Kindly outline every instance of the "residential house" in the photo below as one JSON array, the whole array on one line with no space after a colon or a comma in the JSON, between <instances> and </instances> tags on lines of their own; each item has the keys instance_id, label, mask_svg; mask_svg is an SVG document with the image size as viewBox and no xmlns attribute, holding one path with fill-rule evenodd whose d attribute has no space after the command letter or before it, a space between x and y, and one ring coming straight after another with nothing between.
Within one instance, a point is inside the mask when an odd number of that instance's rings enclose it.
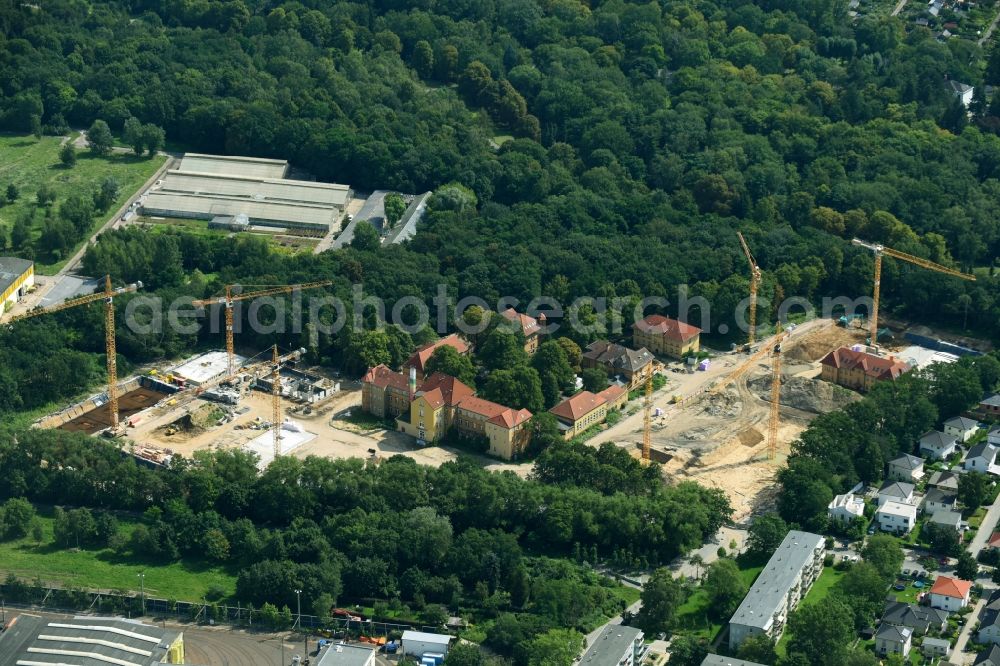
<instances>
[{"instance_id":1,"label":"residential house","mask_svg":"<svg viewBox=\"0 0 1000 666\"><path fill-rule=\"evenodd\" d=\"M875 650L878 655L884 657L890 654L898 654L904 658L908 657L910 651L912 646L912 630L907 627L903 627L890 624L881 624L875 635Z\"/></svg>"},{"instance_id":2,"label":"residential house","mask_svg":"<svg viewBox=\"0 0 1000 666\"><path fill-rule=\"evenodd\" d=\"M939 511L955 511L957 504L957 493L942 490L938 488L930 488L925 492L921 508L922 512L926 514L933 514Z\"/></svg>"},{"instance_id":3,"label":"residential house","mask_svg":"<svg viewBox=\"0 0 1000 666\"><path fill-rule=\"evenodd\" d=\"M639 629L619 624L607 625L588 647L579 662L579 666L636 666L641 663L645 654L644 633Z\"/></svg>"},{"instance_id":4,"label":"residential house","mask_svg":"<svg viewBox=\"0 0 1000 666\"><path fill-rule=\"evenodd\" d=\"M945 460L955 452L957 448L957 438L952 435L947 435L939 431L930 431L922 436L919 441L919 451L921 455L937 460Z\"/></svg>"},{"instance_id":5,"label":"residential house","mask_svg":"<svg viewBox=\"0 0 1000 666\"><path fill-rule=\"evenodd\" d=\"M940 638L928 637L923 639L921 646L921 653L929 659L940 658L938 659L945 659L951 650L951 645L949 640Z\"/></svg>"},{"instance_id":6,"label":"residential house","mask_svg":"<svg viewBox=\"0 0 1000 666\"><path fill-rule=\"evenodd\" d=\"M469 352L469 345L461 338L455 334L451 334L436 341L425 345L419 348L414 352L403 366L404 370L414 368L416 372L416 379L421 382L425 377L425 366L435 351L440 348L446 346L454 348L458 354L463 355Z\"/></svg>"},{"instance_id":7,"label":"residential house","mask_svg":"<svg viewBox=\"0 0 1000 666\"><path fill-rule=\"evenodd\" d=\"M893 357L882 357L860 351L856 351L848 347L842 347L827 354L821 361L821 379L858 391L867 391L878 381L894 380L910 369L909 365Z\"/></svg>"},{"instance_id":8,"label":"residential house","mask_svg":"<svg viewBox=\"0 0 1000 666\"><path fill-rule=\"evenodd\" d=\"M878 508L875 517L881 531L897 534L908 534L915 526L917 515L917 507L911 504L894 501L887 501Z\"/></svg>"},{"instance_id":9,"label":"residential house","mask_svg":"<svg viewBox=\"0 0 1000 666\"><path fill-rule=\"evenodd\" d=\"M565 439L569 440L585 431L589 428L604 421L610 408L621 408L627 400L628 393L625 388L617 385L613 385L597 394L587 391L581 391L561 402L549 410L556 418Z\"/></svg>"},{"instance_id":10,"label":"residential house","mask_svg":"<svg viewBox=\"0 0 1000 666\"><path fill-rule=\"evenodd\" d=\"M973 666L1000 666L1000 645L994 644L987 649L977 654L975 661L973 662Z\"/></svg>"},{"instance_id":11,"label":"residential house","mask_svg":"<svg viewBox=\"0 0 1000 666\"><path fill-rule=\"evenodd\" d=\"M851 494L842 494L835 497L828 506L828 516L833 521L844 522L848 523L859 517L863 517L864 513L864 501L862 497Z\"/></svg>"},{"instance_id":12,"label":"residential house","mask_svg":"<svg viewBox=\"0 0 1000 666\"><path fill-rule=\"evenodd\" d=\"M401 373L395 372L384 365L380 365L368 370L362 381L362 410L382 418L394 418L405 412L410 406L410 388L407 378Z\"/></svg>"},{"instance_id":13,"label":"residential house","mask_svg":"<svg viewBox=\"0 0 1000 666\"><path fill-rule=\"evenodd\" d=\"M701 329L683 322L660 315L650 315L633 324L633 343L635 348L645 348L656 354L661 354L675 358L681 358L688 354L698 352L700 348L700 337Z\"/></svg>"},{"instance_id":14,"label":"residential house","mask_svg":"<svg viewBox=\"0 0 1000 666\"><path fill-rule=\"evenodd\" d=\"M929 479L927 484L929 488L936 488L944 491L957 492L959 475L957 473L947 470L943 471L935 471Z\"/></svg>"},{"instance_id":15,"label":"residential house","mask_svg":"<svg viewBox=\"0 0 1000 666\"><path fill-rule=\"evenodd\" d=\"M761 572L729 622L729 649L735 652L748 636L765 634L776 642L781 638L789 613L794 610L823 570L823 562L825 554L825 538L821 535L794 530L788 532Z\"/></svg>"},{"instance_id":16,"label":"residential house","mask_svg":"<svg viewBox=\"0 0 1000 666\"><path fill-rule=\"evenodd\" d=\"M1000 531L994 531L987 542L986 547L993 549L1000 548Z\"/></svg>"},{"instance_id":17,"label":"residential house","mask_svg":"<svg viewBox=\"0 0 1000 666\"><path fill-rule=\"evenodd\" d=\"M944 422L943 427L944 434L955 436L962 443L966 442L978 432L979 428L979 422L973 419L961 416L957 416Z\"/></svg>"},{"instance_id":18,"label":"residential house","mask_svg":"<svg viewBox=\"0 0 1000 666\"><path fill-rule=\"evenodd\" d=\"M924 472L924 461L922 458L909 454L904 453L890 461L888 465L887 478L889 479L914 483L923 478Z\"/></svg>"},{"instance_id":19,"label":"residential house","mask_svg":"<svg viewBox=\"0 0 1000 666\"><path fill-rule=\"evenodd\" d=\"M988 474L1000 474L1000 467L996 463L996 458L999 448L987 442L981 442L970 449L963 463L963 468L967 471L975 471Z\"/></svg>"},{"instance_id":20,"label":"residential house","mask_svg":"<svg viewBox=\"0 0 1000 666\"><path fill-rule=\"evenodd\" d=\"M891 597L886 603L881 622L885 624L891 624L910 628L916 636L922 636L930 631L937 632L944 630L946 625L949 612L924 606L896 601Z\"/></svg>"},{"instance_id":21,"label":"residential house","mask_svg":"<svg viewBox=\"0 0 1000 666\"><path fill-rule=\"evenodd\" d=\"M545 314L541 313L537 319L526 314L518 313L512 308L504 310L501 314L506 320L522 333L525 341L524 346L524 351L530 355L535 353L540 343L542 325L545 325Z\"/></svg>"},{"instance_id":22,"label":"residential house","mask_svg":"<svg viewBox=\"0 0 1000 666\"><path fill-rule=\"evenodd\" d=\"M989 597L982 611L978 633L977 642L985 644L989 643L996 644L1000 644L1000 590L994 590Z\"/></svg>"},{"instance_id":23,"label":"residential house","mask_svg":"<svg viewBox=\"0 0 1000 666\"><path fill-rule=\"evenodd\" d=\"M587 350L582 353L580 364L582 368L594 368L601 369L611 377L620 376L630 389L638 386L652 375L655 364L653 354L645 348L635 350L604 340L599 340L588 345Z\"/></svg>"},{"instance_id":24,"label":"residential house","mask_svg":"<svg viewBox=\"0 0 1000 666\"><path fill-rule=\"evenodd\" d=\"M974 92L974 87L954 80L949 79L946 83L946 87L953 97L961 101L962 104L966 107L970 106Z\"/></svg>"},{"instance_id":25,"label":"residential house","mask_svg":"<svg viewBox=\"0 0 1000 666\"><path fill-rule=\"evenodd\" d=\"M955 511L949 510L940 510L933 513L928 520L928 523L954 530L957 535L961 532L962 523L961 514Z\"/></svg>"},{"instance_id":26,"label":"residential house","mask_svg":"<svg viewBox=\"0 0 1000 666\"><path fill-rule=\"evenodd\" d=\"M985 420L993 422L1000 421L1000 394L994 394L980 401L977 411L977 416Z\"/></svg>"},{"instance_id":27,"label":"residential house","mask_svg":"<svg viewBox=\"0 0 1000 666\"><path fill-rule=\"evenodd\" d=\"M929 592L929 605L933 608L937 608L951 612L955 612L969 605L972 582L946 576L939 576L935 581Z\"/></svg>"},{"instance_id":28,"label":"residential house","mask_svg":"<svg viewBox=\"0 0 1000 666\"><path fill-rule=\"evenodd\" d=\"M1000 447L1000 426L994 426L988 433L987 438L987 442L996 446Z\"/></svg>"},{"instance_id":29,"label":"residential house","mask_svg":"<svg viewBox=\"0 0 1000 666\"><path fill-rule=\"evenodd\" d=\"M910 483L898 481L885 481L878 491L877 503L880 507L885 503L891 501L910 504L917 504L914 495L915 486Z\"/></svg>"}]
</instances>

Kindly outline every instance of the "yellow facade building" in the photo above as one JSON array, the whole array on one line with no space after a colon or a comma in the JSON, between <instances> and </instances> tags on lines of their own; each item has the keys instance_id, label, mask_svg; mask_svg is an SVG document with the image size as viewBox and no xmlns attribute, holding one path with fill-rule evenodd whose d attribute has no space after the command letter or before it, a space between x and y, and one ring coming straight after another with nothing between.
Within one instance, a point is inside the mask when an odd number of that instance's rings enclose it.
<instances>
[{"instance_id":1,"label":"yellow facade building","mask_svg":"<svg viewBox=\"0 0 1000 666\"><path fill-rule=\"evenodd\" d=\"M700 346L700 337L701 329L683 322L660 315L650 315L633 325L633 347L640 349L644 347L655 354L660 354L679 359L688 354L698 353Z\"/></svg>"},{"instance_id":2,"label":"yellow facade building","mask_svg":"<svg viewBox=\"0 0 1000 666\"><path fill-rule=\"evenodd\" d=\"M0 314L7 311L23 298L26 293L34 287L34 265L32 261L11 257L0 257Z\"/></svg>"},{"instance_id":3,"label":"yellow facade building","mask_svg":"<svg viewBox=\"0 0 1000 666\"><path fill-rule=\"evenodd\" d=\"M489 455L511 460L523 453L530 441L530 429L528 423L532 416L531 411L514 409L475 396L472 389L457 379L442 373L434 373L415 390L405 409L398 412L396 422L398 430L412 436L423 445L438 442L450 433L487 442ZM403 389L407 384L403 375L381 366L370 370L363 381L362 403L364 410L383 417L398 406L400 395L407 396Z\"/></svg>"}]
</instances>

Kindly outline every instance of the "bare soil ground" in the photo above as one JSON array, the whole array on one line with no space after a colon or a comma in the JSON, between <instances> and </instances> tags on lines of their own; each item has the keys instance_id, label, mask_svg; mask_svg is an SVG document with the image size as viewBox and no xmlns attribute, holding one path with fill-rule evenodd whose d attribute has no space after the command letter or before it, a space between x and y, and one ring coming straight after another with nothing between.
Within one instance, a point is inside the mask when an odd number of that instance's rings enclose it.
<instances>
[{"instance_id":1,"label":"bare soil ground","mask_svg":"<svg viewBox=\"0 0 1000 666\"><path fill-rule=\"evenodd\" d=\"M665 475L672 480L690 479L725 491L735 510L734 519L741 521L774 498L774 476L787 458L791 445L816 415L840 407L857 396L818 380L819 360L834 348L863 341L864 331L839 328L829 320L817 320L798 327L784 343L783 354L781 408L775 459L768 459L767 426L769 415L770 364L767 359L760 360L738 381L717 395L704 394L706 388L747 360L747 354L726 355L715 359L711 372L676 376L668 372L671 384L653 397L653 404L664 412L652 422L651 444L663 466ZM638 455L642 434L642 410L590 440L594 446L610 440ZM679 406L668 402L673 394L692 397Z\"/></svg>"},{"instance_id":2,"label":"bare soil ground","mask_svg":"<svg viewBox=\"0 0 1000 666\"><path fill-rule=\"evenodd\" d=\"M437 466L469 453L437 446L417 447L413 439L399 432L377 429L368 431L335 418L351 408L360 408L361 394L359 387L349 386L328 400L308 408L285 400L282 411L284 417L300 423L306 431L316 434L316 438L293 450L290 455L302 458L311 455L334 458L356 457L370 459L386 458L398 454L409 456L421 464ZM129 432L129 437L139 444L190 456L196 451L238 447L261 435L272 418L272 404L270 396L253 390L236 408L233 420L218 426L203 427L191 425L203 423L200 414L220 408L217 404L196 400L159 418L140 424ZM482 456L471 456L490 470L512 470L524 477L530 472L530 465L505 463Z\"/></svg>"},{"instance_id":3,"label":"bare soil ground","mask_svg":"<svg viewBox=\"0 0 1000 666\"><path fill-rule=\"evenodd\" d=\"M141 387L119 396L119 421L124 421L130 416L154 404L166 396L165 394L146 388ZM92 434L111 426L109 411L107 405L101 405L63 424L60 428L64 430Z\"/></svg>"}]
</instances>

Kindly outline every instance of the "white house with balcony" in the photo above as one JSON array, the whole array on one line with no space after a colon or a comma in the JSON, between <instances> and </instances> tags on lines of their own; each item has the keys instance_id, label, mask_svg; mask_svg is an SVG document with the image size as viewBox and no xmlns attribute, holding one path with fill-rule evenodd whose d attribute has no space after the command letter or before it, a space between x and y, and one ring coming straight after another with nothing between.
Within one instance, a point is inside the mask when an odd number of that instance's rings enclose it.
<instances>
[{"instance_id":1,"label":"white house with balcony","mask_svg":"<svg viewBox=\"0 0 1000 666\"><path fill-rule=\"evenodd\" d=\"M875 519L882 531L895 534L908 534L916 524L917 514L917 507L912 504L895 501L887 501L879 507L875 515Z\"/></svg>"},{"instance_id":2,"label":"white house with balcony","mask_svg":"<svg viewBox=\"0 0 1000 666\"><path fill-rule=\"evenodd\" d=\"M828 516L831 521L836 521L845 523L849 523L856 518L863 517L864 513L864 501L862 497L849 493L847 494L837 495L828 506Z\"/></svg>"}]
</instances>

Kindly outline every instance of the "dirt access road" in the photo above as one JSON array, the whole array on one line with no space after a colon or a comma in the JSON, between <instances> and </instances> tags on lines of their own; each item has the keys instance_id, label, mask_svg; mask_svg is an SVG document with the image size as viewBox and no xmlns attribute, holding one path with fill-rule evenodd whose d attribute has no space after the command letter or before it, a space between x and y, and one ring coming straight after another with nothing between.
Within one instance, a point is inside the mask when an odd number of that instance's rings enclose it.
<instances>
[{"instance_id":1,"label":"dirt access road","mask_svg":"<svg viewBox=\"0 0 1000 666\"><path fill-rule=\"evenodd\" d=\"M769 411L768 388L759 384L770 377L770 361L766 357L719 395L707 396L705 390L744 363L749 354L723 354L715 358L709 371L690 374L667 373L668 385L653 395L653 405L663 412L652 421L651 447L670 458L662 466L667 477L676 480L690 479L725 491L735 509L734 520L741 521L772 499L775 472L787 457L791 444L817 414L830 408L820 399L817 412L798 409L785 404L788 381L783 382L781 418L778 431L776 458L769 460L766 438ZM832 348L854 342L858 334L835 326L831 320L813 320L794 329L784 344L783 379L794 377L798 390L829 389L826 385L813 386L819 370L817 360ZM587 442L596 446L604 442L613 442L637 454L642 440L643 414L640 409ZM688 398L682 405L669 403L675 393Z\"/></svg>"}]
</instances>

